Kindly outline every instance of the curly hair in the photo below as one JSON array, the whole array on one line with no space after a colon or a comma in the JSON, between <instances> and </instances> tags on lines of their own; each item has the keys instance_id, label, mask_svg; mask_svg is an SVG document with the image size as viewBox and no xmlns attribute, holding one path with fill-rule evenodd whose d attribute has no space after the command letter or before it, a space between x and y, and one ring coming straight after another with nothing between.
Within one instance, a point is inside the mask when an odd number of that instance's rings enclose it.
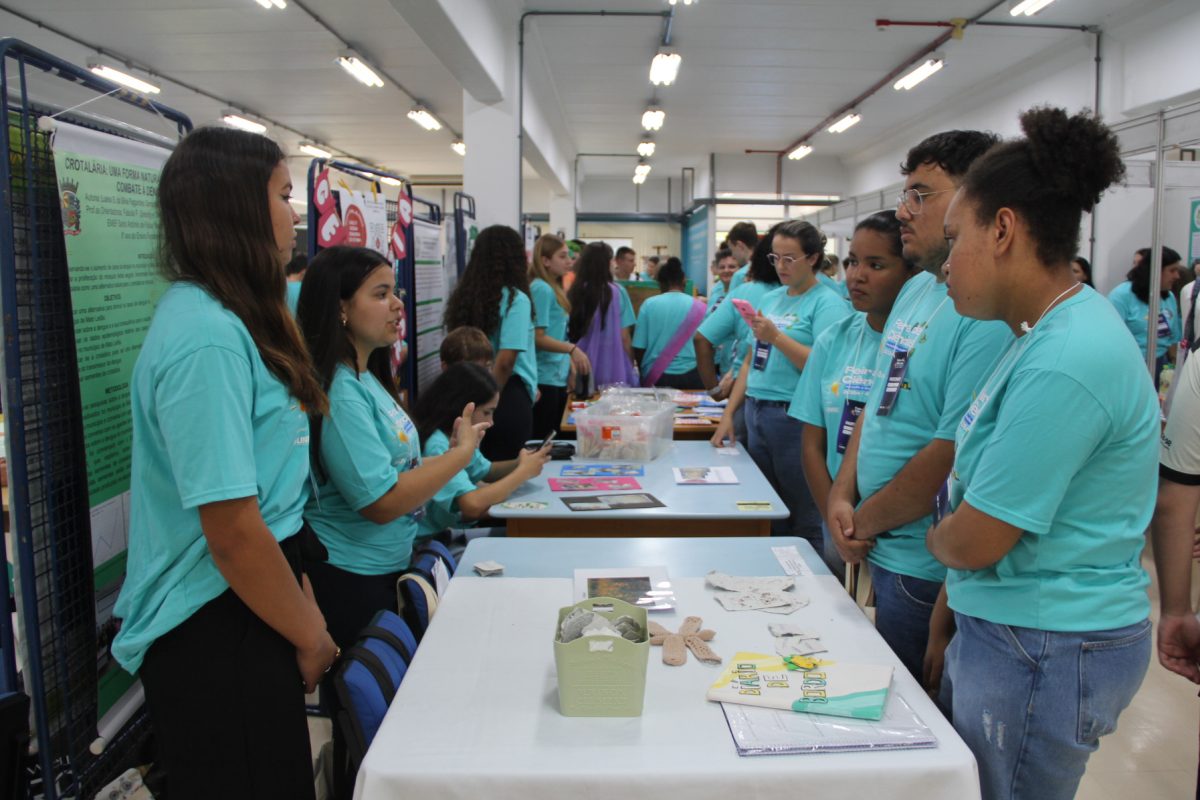
<instances>
[{"instance_id":1,"label":"curly hair","mask_svg":"<svg viewBox=\"0 0 1200 800\"><path fill-rule=\"evenodd\" d=\"M1036 244L1037 257L1047 265L1067 264L1076 253L1082 212L1091 211L1106 188L1126 174L1116 135L1089 112L1069 116L1062 108L1040 107L1025 111L1019 118L1026 138L1007 141L992 148L972 165L963 180L963 191L973 201L976 218L983 225L991 221L1000 208L1009 207L1025 221Z\"/></svg>"},{"instance_id":2,"label":"curly hair","mask_svg":"<svg viewBox=\"0 0 1200 800\"><path fill-rule=\"evenodd\" d=\"M515 292L519 291L529 296L530 292L523 238L509 226L495 225L482 230L477 237L465 270L447 302L443 320L447 331L468 325L478 328L490 336L498 330L504 309L500 308L503 288L509 288L509 307L515 299Z\"/></svg>"},{"instance_id":3,"label":"curly hair","mask_svg":"<svg viewBox=\"0 0 1200 800\"><path fill-rule=\"evenodd\" d=\"M932 164L940 168L952 178L959 178L966 174L972 163L1000 141L997 135L987 132L954 130L939 133L928 137L908 151L906 159L900 166L901 175L910 175L923 165Z\"/></svg>"}]
</instances>

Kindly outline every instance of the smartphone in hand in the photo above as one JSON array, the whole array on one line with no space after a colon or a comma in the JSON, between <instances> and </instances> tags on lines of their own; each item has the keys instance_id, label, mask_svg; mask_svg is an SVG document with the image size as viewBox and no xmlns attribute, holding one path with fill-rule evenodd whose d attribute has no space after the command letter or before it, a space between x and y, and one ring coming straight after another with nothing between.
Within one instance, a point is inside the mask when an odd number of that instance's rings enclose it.
<instances>
[{"instance_id":1,"label":"smartphone in hand","mask_svg":"<svg viewBox=\"0 0 1200 800\"><path fill-rule=\"evenodd\" d=\"M731 298L730 300L741 316L748 324L751 324L756 314L755 310L749 302L741 298Z\"/></svg>"}]
</instances>

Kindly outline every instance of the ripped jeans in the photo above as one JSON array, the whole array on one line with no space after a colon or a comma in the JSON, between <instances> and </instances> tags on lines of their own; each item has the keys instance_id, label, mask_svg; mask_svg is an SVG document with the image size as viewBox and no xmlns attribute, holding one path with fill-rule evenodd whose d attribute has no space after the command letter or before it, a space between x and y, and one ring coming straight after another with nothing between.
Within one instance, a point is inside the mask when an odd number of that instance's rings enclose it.
<instances>
[{"instance_id":1,"label":"ripped jeans","mask_svg":"<svg viewBox=\"0 0 1200 800\"><path fill-rule=\"evenodd\" d=\"M1121 628L1089 632L1054 632L1003 625L956 613L957 630L946 652L939 702L952 712L952 723L977 758L984 800L1069 800L1074 797L1090 754L1098 748L1098 739L1116 729L1118 716L1136 694L1148 667L1151 651L1151 626L1148 620Z\"/></svg>"}]
</instances>

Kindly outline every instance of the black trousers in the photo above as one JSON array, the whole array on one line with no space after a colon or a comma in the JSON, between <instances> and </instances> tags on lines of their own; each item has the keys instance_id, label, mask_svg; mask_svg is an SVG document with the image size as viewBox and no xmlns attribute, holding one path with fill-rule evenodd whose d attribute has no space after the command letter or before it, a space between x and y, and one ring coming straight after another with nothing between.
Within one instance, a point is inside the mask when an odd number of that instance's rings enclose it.
<instances>
[{"instance_id":1,"label":"black trousers","mask_svg":"<svg viewBox=\"0 0 1200 800\"><path fill-rule=\"evenodd\" d=\"M491 461L502 461L516 458L524 443L532 437L532 401L522 380L514 374L508 380L501 392L499 402L494 414L493 425L487 432L480 448L481 453Z\"/></svg>"},{"instance_id":2,"label":"black trousers","mask_svg":"<svg viewBox=\"0 0 1200 800\"><path fill-rule=\"evenodd\" d=\"M542 395L532 409L533 422L531 439L543 439L552 431L558 432L567 400L567 388L562 386L551 386L539 384L538 389Z\"/></svg>"},{"instance_id":3,"label":"black trousers","mask_svg":"<svg viewBox=\"0 0 1200 800\"><path fill-rule=\"evenodd\" d=\"M276 798L288 800L315 798L310 745L304 701L304 690L294 646L254 614L230 588L152 644L139 671L155 735L158 758L165 770L168 800ZM300 570L299 536L280 543L298 578Z\"/></svg>"},{"instance_id":4,"label":"black trousers","mask_svg":"<svg viewBox=\"0 0 1200 800\"><path fill-rule=\"evenodd\" d=\"M693 369L681 374L669 374L665 373L660 376L655 386L685 390L703 391L703 383L697 369Z\"/></svg>"}]
</instances>

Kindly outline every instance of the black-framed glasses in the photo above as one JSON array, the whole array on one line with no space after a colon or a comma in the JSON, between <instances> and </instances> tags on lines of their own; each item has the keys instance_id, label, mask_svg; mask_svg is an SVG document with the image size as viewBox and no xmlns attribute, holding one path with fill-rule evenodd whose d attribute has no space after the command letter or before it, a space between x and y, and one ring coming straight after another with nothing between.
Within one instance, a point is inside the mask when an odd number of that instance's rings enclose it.
<instances>
[{"instance_id":1,"label":"black-framed glasses","mask_svg":"<svg viewBox=\"0 0 1200 800\"><path fill-rule=\"evenodd\" d=\"M769 253L766 257L771 266L777 268L781 264L789 268L795 265L800 260L791 255L787 255L781 256L774 253Z\"/></svg>"},{"instance_id":2,"label":"black-framed glasses","mask_svg":"<svg viewBox=\"0 0 1200 800\"><path fill-rule=\"evenodd\" d=\"M910 188L902 191L897 199L897 208L903 206L912 216L916 216L922 213L923 209L923 202L925 197L951 191L955 191L955 189L947 189L922 192L914 188Z\"/></svg>"}]
</instances>

